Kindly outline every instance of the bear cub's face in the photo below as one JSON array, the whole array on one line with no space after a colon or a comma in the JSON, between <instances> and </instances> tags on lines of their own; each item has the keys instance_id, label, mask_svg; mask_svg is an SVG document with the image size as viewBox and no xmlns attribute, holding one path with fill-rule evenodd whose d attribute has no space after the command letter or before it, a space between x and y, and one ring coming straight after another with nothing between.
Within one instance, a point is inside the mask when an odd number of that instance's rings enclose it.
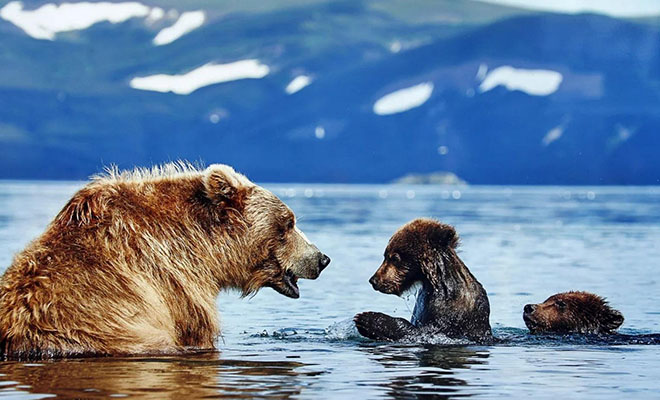
<instances>
[{"instance_id":1,"label":"bear cub's face","mask_svg":"<svg viewBox=\"0 0 660 400\"><path fill-rule=\"evenodd\" d=\"M625 320L620 312L611 308L604 299L594 294L586 292L567 292L553 295L544 302L539 304L527 304L524 308L523 318L526 325L532 334L543 333L557 333L561 334L578 333L613 333Z\"/></svg>"},{"instance_id":2,"label":"bear cub's face","mask_svg":"<svg viewBox=\"0 0 660 400\"><path fill-rule=\"evenodd\" d=\"M369 281L375 290L388 294L394 294L399 296L409 289L417 282L428 281L435 285L442 278L438 276L437 267L442 252L456 247L458 238L453 227L430 219L421 218L412 221L399 229L391 238L385 250L383 262Z\"/></svg>"},{"instance_id":3,"label":"bear cub's face","mask_svg":"<svg viewBox=\"0 0 660 400\"><path fill-rule=\"evenodd\" d=\"M415 253L417 254L415 243L406 242L406 232L399 232L398 240L391 240L384 253L384 260L380 266L369 281L375 290L388 294L401 295L409 289L422 278L420 264L416 259Z\"/></svg>"}]
</instances>

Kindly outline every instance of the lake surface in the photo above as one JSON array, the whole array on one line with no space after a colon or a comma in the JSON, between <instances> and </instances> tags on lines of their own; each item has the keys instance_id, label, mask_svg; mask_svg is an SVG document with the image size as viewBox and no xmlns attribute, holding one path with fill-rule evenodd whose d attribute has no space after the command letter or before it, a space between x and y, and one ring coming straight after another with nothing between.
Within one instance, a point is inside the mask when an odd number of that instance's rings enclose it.
<instances>
[{"instance_id":1,"label":"lake surface","mask_svg":"<svg viewBox=\"0 0 660 400\"><path fill-rule=\"evenodd\" d=\"M334 260L317 281L299 281L301 298L294 301L266 288L252 298L240 299L238 293L223 293L218 299L223 331L216 352L184 356L88 359L39 362L0 362L0 397L14 398L71 397L207 398L226 397L291 398L353 398L514 397L598 399L657 398L660 394L660 346L592 344L578 340L546 339L529 336L521 317L524 304L542 301L553 293L574 289L592 291L606 297L626 317L621 332L634 335L660 331L660 187L458 187L290 185L267 185L296 212L302 231ZM367 281L379 265L389 237L403 223L420 216L433 217L454 225L462 238L460 256L487 290L491 305L491 324L497 337L515 339L501 345L423 345L378 343L360 338L350 320L356 312L371 310L410 318L415 296L400 298L375 292ZM5 270L14 255L39 233L82 183L38 182L0 182L0 269Z\"/></svg>"}]
</instances>

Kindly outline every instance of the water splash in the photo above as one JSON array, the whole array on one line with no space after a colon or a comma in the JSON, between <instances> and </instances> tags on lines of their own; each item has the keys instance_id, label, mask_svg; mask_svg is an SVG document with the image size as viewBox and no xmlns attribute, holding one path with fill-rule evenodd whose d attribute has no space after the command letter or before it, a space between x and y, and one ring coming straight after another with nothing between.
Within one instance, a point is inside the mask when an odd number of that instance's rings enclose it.
<instances>
[{"instance_id":1,"label":"water splash","mask_svg":"<svg viewBox=\"0 0 660 400\"><path fill-rule=\"evenodd\" d=\"M346 319L341 321L334 323L325 329L325 337L330 340L340 341L341 340L347 340L364 339L359 333L352 319Z\"/></svg>"},{"instance_id":2,"label":"water splash","mask_svg":"<svg viewBox=\"0 0 660 400\"><path fill-rule=\"evenodd\" d=\"M402 341L403 343L414 344L432 345L445 346L463 346L467 345L476 344L476 343L464 338L450 338L444 335L439 333L433 334L426 334L416 335L412 337L404 338Z\"/></svg>"}]
</instances>

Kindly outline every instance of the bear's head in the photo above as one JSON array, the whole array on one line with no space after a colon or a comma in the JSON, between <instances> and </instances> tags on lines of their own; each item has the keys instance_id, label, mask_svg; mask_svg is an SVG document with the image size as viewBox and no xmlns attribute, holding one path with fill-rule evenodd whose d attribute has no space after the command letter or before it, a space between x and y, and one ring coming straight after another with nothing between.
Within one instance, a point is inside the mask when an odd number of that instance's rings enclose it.
<instances>
[{"instance_id":1,"label":"bear's head","mask_svg":"<svg viewBox=\"0 0 660 400\"><path fill-rule=\"evenodd\" d=\"M553 295L540 304L528 304L524 306L523 320L531 333L557 333L561 334L578 333L592 333L597 334L614 332L625 320L620 312L611 308L603 298L591 293L579 291L572 291Z\"/></svg>"},{"instance_id":2,"label":"bear's head","mask_svg":"<svg viewBox=\"0 0 660 400\"><path fill-rule=\"evenodd\" d=\"M205 195L213 212L216 227L211 231L219 231L223 234L218 236L218 241L228 237L239 245L233 247L235 252L244 252L244 254L226 254L234 260L243 260L234 268L243 270L243 276L238 286L242 289L244 294L252 293L262 287L271 287L283 295L294 298L299 298L298 278L316 279L324 268L330 263L330 259L308 240L302 231L297 227L294 213L277 197L269 191L251 182L244 176L235 172L229 165L210 165L204 172L203 181Z\"/></svg>"},{"instance_id":3,"label":"bear's head","mask_svg":"<svg viewBox=\"0 0 660 400\"><path fill-rule=\"evenodd\" d=\"M412 221L400 228L391 238L384 252L384 260L370 280L374 289L387 294L400 295L417 282L427 283L434 288L442 288L451 283L450 276L447 274L448 270L463 269L463 265L455 254L455 249L458 244L458 237L453 227L430 219L421 218Z\"/></svg>"}]
</instances>

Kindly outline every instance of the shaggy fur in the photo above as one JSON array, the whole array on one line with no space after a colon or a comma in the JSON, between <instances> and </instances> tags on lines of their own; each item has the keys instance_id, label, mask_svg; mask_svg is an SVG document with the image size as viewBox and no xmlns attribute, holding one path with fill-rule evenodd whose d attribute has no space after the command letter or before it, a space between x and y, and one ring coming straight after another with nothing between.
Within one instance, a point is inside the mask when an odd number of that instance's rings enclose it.
<instances>
[{"instance_id":1,"label":"shaggy fur","mask_svg":"<svg viewBox=\"0 0 660 400\"><path fill-rule=\"evenodd\" d=\"M384 261L370 280L375 290L390 294L400 295L416 283L421 283L421 287L411 321L375 312L365 312L355 316L355 322L359 332L364 336L380 340L414 340L420 337L442 334L451 338L465 338L480 342L486 342L492 339L491 328L489 322L489 303L485 290L468 269L456 253L459 239L453 227L430 219L417 219L401 227L391 238L384 254Z\"/></svg>"},{"instance_id":2,"label":"shaggy fur","mask_svg":"<svg viewBox=\"0 0 660 400\"><path fill-rule=\"evenodd\" d=\"M553 295L540 304L527 304L524 308L523 319L531 333L558 333L562 334L575 333L612 334L623 324L624 318L620 312L610 307L604 298L591 293L580 291L572 291Z\"/></svg>"},{"instance_id":3,"label":"shaggy fur","mask_svg":"<svg viewBox=\"0 0 660 400\"><path fill-rule=\"evenodd\" d=\"M329 261L295 226L295 218L291 210L275 196L225 165L213 165L202 172L187 164L181 163L123 173L113 170L98 177L74 195L43 233L16 257L0 281L0 354L14 358L38 358L67 356L178 352L193 348L212 348L219 333L219 323L215 300L221 289L239 289L246 296L267 285L290 297L298 297L297 278L316 278Z\"/></svg>"}]
</instances>

